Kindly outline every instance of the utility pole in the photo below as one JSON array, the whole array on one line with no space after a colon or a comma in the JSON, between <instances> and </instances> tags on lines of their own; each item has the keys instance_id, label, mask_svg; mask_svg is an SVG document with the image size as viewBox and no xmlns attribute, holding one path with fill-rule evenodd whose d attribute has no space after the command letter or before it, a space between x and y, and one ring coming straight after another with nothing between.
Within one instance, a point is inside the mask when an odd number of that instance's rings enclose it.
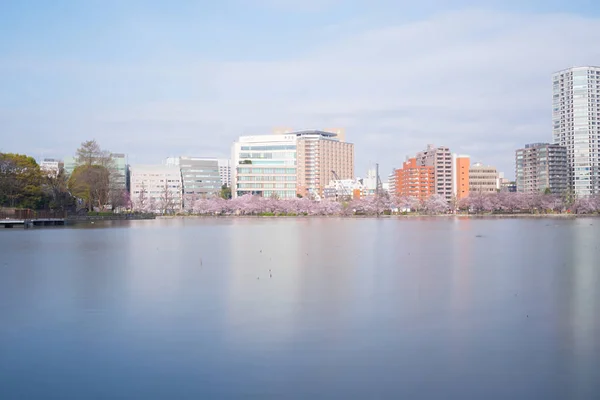
<instances>
[{"instance_id":1,"label":"utility pole","mask_svg":"<svg viewBox=\"0 0 600 400\"><path fill-rule=\"evenodd\" d=\"M380 204L379 203L379 165L380 164L376 163L376 184L375 193L376 209L376 213L378 219L380 215L379 208Z\"/></svg>"}]
</instances>

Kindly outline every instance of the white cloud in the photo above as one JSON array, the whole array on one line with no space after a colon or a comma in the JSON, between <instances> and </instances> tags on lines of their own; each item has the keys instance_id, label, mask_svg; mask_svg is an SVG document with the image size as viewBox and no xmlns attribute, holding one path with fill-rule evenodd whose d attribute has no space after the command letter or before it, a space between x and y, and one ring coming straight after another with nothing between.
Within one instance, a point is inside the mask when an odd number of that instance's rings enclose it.
<instances>
[{"instance_id":1,"label":"white cloud","mask_svg":"<svg viewBox=\"0 0 600 400\"><path fill-rule=\"evenodd\" d=\"M58 114L68 120L70 113L78 112L80 125L66 130L78 135L74 141L79 142L90 134L101 141L105 137L109 147L130 153L146 162L179 152L205 149L227 154L231 140L238 134L267 130L274 126L291 126L296 128L341 126L346 128L348 140L356 142L358 175L362 175L368 163L378 161L385 169L400 165L405 156L421 149L428 143L445 144L458 153L471 153L473 159L497 165L511 177L514 149L530 141L551 141L550 105L551 101L551 72L574 65L600 63L600 19L563 14L523 15L485 11L465 11L442 14L425 20L397 26L380 26L329 41L326 35L307 56L279 61L196 62L101 67L72 63L54 66L54 70L68 70L74 80L98 79L108 85L108 94L122 94L128 98L125 106L113 107L106 102L95 108L74 105L67 110L56 104Z\"/></svg>"}]
</instances>

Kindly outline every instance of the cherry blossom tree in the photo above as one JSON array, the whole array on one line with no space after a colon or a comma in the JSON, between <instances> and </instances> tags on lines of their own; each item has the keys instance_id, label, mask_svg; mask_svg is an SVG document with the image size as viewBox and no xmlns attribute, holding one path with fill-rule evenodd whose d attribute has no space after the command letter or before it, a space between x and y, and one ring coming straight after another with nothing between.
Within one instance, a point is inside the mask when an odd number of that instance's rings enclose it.
<instances>
[{"instance_id":1,"label":"cherry blossom tree","mask_svg":"<svg viewBox=\"0 0 600 400\"><path fill-rule=\"evenodd\" d=\"M431 214L441 214L449 212L450 207L448 203L444 197L438 194L431 196L424 202L423 208L426 213Z\"/></svg>"}]
</instances>

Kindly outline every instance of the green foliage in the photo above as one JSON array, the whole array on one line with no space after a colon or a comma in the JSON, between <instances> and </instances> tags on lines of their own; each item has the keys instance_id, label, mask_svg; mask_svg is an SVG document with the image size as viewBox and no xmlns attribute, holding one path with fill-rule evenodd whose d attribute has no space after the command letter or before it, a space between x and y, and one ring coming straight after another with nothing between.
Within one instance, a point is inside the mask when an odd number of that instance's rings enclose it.
<instances>
[{"instance_id":1,"label":"green foliage","mask_svg":"<svg viewBox=\"0 0 600 400\"><path fill-rule=\"evenodd\" d=\"M253 164L252 163L252 161L250 160L244 160L240 162L240 164L247 165Z\"/></svg>"},{"instance_id":2,"label":"green foliage","mask_svg":"<svg viewBox=\"0 0 600 400\"><path fill-rule=\"evenodd\" d=\"M222 198L228 200L232 198L232 195L231 188L226 185L223 185L221 189L220 196Z\"/></svg>"},{"instance_id":3,"label":"green foliage","mask_svg":"<svg viewBox=\"0 0 600 400\"><path fill-rule=\"evenodd\" d=\"M546 187L544 191L544 195L548 195L552 194L552 192L550 188L548 187Z\"/></svg>"},{"instance_id":4,"label":"green foliage","mask_svg":"<svg viewBox=\"0 0 600 400\"><path fill-rule=\"evenodd\" d=\"M42 174L39 166L33 158L26 155L7 153L0 153L0 205L15 207L37 209L43 204L42 179Z\"/></svg>"},{"instance_id":5,"label":"green foliage","mask_svg":"<svg viewBox=\"0 0 600 400\"><path fill-rule=\"evenodd\" d=\"M100 165L80 165L75 168L68 181L68 186L72 194L87 204L88 210L92 210L96 207L103 209L109 200L110 188L110 171L106 168Z\"/></svg>"}]
</instances>

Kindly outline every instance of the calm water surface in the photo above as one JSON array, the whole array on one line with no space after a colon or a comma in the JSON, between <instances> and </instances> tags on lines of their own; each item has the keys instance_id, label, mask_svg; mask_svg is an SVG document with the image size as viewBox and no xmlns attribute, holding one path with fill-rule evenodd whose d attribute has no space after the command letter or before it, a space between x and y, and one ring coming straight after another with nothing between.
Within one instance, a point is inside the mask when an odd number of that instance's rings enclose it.
<instances>
[{"instance_id":1,"label":"calm water surface","mask_svg":"<svg viewBox=\"0 0 600 400\"><path fill-rule=\"evenodd\" d=\"M0 230L0 399L225 399L229 398L322 399L600 399L600 219L480 219L181 219L100 224L50 229Z\"/></svg>"}]
</instances>

